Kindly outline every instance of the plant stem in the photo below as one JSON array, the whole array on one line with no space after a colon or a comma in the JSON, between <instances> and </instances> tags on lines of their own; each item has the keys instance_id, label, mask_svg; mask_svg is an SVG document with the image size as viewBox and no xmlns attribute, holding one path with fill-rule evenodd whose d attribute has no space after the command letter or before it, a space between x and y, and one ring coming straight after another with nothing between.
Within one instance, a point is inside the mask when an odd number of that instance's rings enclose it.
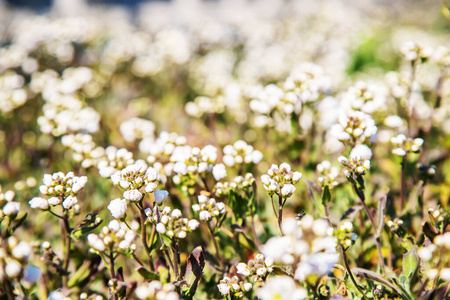
<instances>
[{"instance_id":1,"label":"plant stem","mask_svg":"<svg viewBox=\"0 0 450 300\"><path fill-rule=\"evenodd\" d=\"M278 215L278 223L280 230L280 231L283 236L282 225L282 216L284 203L283 205L283 199L280 192L279 198Z\"/></svg>"},{"instance_id":2,"label":"plant stem","mask_svg":"<svg viewBox=\"0 0 450 300\"><path fill-rule=\"evenodd\" d=\"M366 203L365 202L365 198L364 191L363 191L359 189L358 188L354 182L353 184L353 188L355 192L358 196L363 206L365 211L369 218L374 232L374 239L375 239L378 252L379 259L379 263L381 267L383 274L385 273L385 268L384 259L382 255L380 237L379 237L377 228L373 217Z\"/></svg>"},{"instance_id":3,"label":"plant stem","mask_svg":"<svg viewBox=\"0 0 450 300\"><path fill-rule=\"evenodd\" d=\"M217 259L219 262L221 268L223 271L223 262L222 257L221 257L219 248L216 240L213 231L209 222L207 222L207 226L209 230L213 243L215 250L217 258Z\"/></svg>"},{"instance_id":4,"label":"plant stem","mask_svg":"<svg viewBox=\"0 0 450 300\"><path fill-rule=\"evenodd\" d=\"M406 202L405 196L406 184L406 178L405 174L406 168L406 155L402 157L401 166L401 191L400 195L401 199L401 211L403 212L404 207Z\"/></svg>"},{"instance_id":5,"label":"plant stem","mask_svg":"<svg viewBox=\"0 0 450 300\"><path fill-rule=\"evenodd\" d=\"M255 222L254 217L253 206L250 210L251 214L251 227L254 241L257 248L261 247L260 246L258 237L256 231L255 226Z\"/></svg>"},{"instance_id":6,"label":"plant stem","mask_svg":"<svg viewBox=\"0 0 450 300\"><path fill-rule=\"evenodd\" d=\"M66 289L67 288L68 282L68 269L70 257L71 240L70 235L70 227L68 215L68 210L64 210L64 214L62 220L61 218L62 226L62 232L64 236L62 238L63 242L64 258L63 268L64 272L63 277L63 285Z\"/></svg>"},{"instance_id":7,"label":"plant stem","mask_svg":"<svg viewBox=\"0 0 450 300\"><path fill-rule=\"evenodd\" d=\"M346 254L346 250L341 246L339 247L341 247L344 263L350 278L351 278L351 280L360 293L363 295L364 299L369 300L356 281L350 268Z\"/></svg>"},{"instance_id":8,"label":"plant stem","mask_svg":"<svg viewBox=\"0 0 450 300\"><path fill-rule=\"evenodd\" d=\"M144 211L143 203L143 199L142 198L139 202L140 205L137 205L138 208L140 212L141 237L142 241L142 242L148 258L149 264L151 271L153 271L152 260L149 247L147 243L147 235L145 221L147 218Z\"/></svg>"},{"instance_id":9,"label":"plant stem","mask_svg":"<svg viewBox=\"0 0 450 300\"><path fill-rule=\"evenodd\" d=\"M176 281L180 280L179 279L180 270L179 255L179 251L178 242L174 237L172 240L172 248L171 246L173 256L174 268L174 272Z\"/></svg>"}]
</instances>

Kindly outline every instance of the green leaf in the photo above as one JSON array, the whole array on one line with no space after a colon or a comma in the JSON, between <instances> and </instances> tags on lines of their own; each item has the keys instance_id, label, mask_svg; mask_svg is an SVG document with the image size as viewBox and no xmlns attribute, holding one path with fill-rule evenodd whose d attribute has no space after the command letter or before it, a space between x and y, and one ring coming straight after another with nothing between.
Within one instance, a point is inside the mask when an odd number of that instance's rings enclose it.
<instances>
[{"instance_id":1,"label":"green leaf","mask_svg":"<svg viewBox=\"0 0 450 300\"><path fill-rule=\"evenodd\" d=\"M148 270L141 266L142 267L138 267L135 269L144 279L151 280L159 280L159 275L155 273Z\"/></svg>"},{"instance_id":2,"label":"green leaf","mask_svg":"<svg viewBox=\"0 0 450 300\"><path fill-rule=\"evenodd\" d=\"M322 203L324 206L331 201L331 194L330 190L328 186L326 186L323 188L322 197Z\"/></svg>"},{"instance_id":3,"label":"green leaf","mask_svg":"<svg viewBox=\"0 0 450 300\"><path fill-rule=\"evenodd\" d=\"M85 260L82 266L78 268L76 272L71 276L69 281L68 283L68 287L70 288L78 286L83 281L89 276L90 272L91 261L89 260Z\"/></svg>"},{"instance_id":4,"label":"green leaf","mask_svg":"<svg viewBox=\"0 0 450 300\"><path fill-rule=\"evenodd\" d=\"M198 283L202 276L205 264L205 260L202 247L200 246L195 248L189 256L187 262L186 267L186 271L183 279L185 283L185 285L182 290L182 294L184 299L190 299L194 296L197 289Z\"/></svg>"},{"instance_id":5,"label":"green leaf","mask_svg":"<svg viewBox=\"0 0 450 300\"><path fill-rule=\"evenodd\" d=\"M403 274L409 279L415 271L418 266L418 260L417 255L415 250L413 249L403 255Z\"/></svg>"},{"instance_id":6,"label":"green leaf","mask_svg":"<svg viewBox=\"0 0 450 300\"><path fill-rule=\"evenodd\" d=\"M14 225L11 229L11 234L24 222L27 216L27 214L26 212L23 216L18 219L16 219L16 223Z\"/></svg>"}]
</instances>

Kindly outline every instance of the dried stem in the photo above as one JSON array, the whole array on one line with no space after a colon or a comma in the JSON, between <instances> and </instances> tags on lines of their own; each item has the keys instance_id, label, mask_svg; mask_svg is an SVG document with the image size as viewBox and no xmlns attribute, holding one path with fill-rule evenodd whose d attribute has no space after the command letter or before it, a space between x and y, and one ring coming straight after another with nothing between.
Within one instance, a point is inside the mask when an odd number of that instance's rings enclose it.
<instances>
[{"instance_id":1,"label":"dried stem","mask_svg":"<svg viewBox=\"0 0 450 300\"><path fill-rule=\"evenodd\" d=\"M70 227L68 214L68 210L64 210L64 214L62 220L61 218L62 233L63 235L62 239L63 243L64 261L63 266L64 273L62 276L63 283L63 287L66 288L68 287L68 270L70 258L71 239L70 236Z\"/></svg>"},{"instance_id":2,"label":"dried stem","mask_svg":"<svg viewBox=\"0 0 450 300\"><path fill-rule=\"evenodd\" d=\"M215 237L214 233L209 222L207 222L207 227L208 227L215 250L217 258L218 262L219 260L220 268L223 269L223 262L222 257L221 257L219 248L216 240Z\"/></svg>"},{"instance_id":3,"label":"dried stem","mask_svg":"<svg viewBox=\"0 0 450 300\"><path fill-rule=\"evenodd\" d=\"M174 237L172 240L172 248L171 246L173 257L174 266L174 270L175 280L177 281L179 280L180 272L180 261L179 254L180 256L178 242Z\"/></svg>"},{"instance_id":4,"label":"dried stem","mask_svg":"<svg viewBox=\"0 0 450 300\"><path fill-rule=\"evenodd\" d=\"M344 263L350 278L351 278L351 280L360 293L363 295L364 299L368 300L368 298L362 290L356 281L350 268L346 254L346 250L341 246L341 247Z\"/></svg>"},{"instance_id":5,"label":"dried stem","mask_svg":"<svg viewBox=\"0 0 450 300\"><path fill-rule=\"evenodd\" d=\"M365 211L369 218L374 232L374 239L375 239L378 252L379 259L379 263L381 267L383 273L385 273L385 268L384 259L382 255L380 237L379 238L377 227L373 217L366 203L365 202L365 196L363 191L357 188L356 183L353 183L352 185L355 192L358 196L363 206Z\"/></svg>"}]
</instances>

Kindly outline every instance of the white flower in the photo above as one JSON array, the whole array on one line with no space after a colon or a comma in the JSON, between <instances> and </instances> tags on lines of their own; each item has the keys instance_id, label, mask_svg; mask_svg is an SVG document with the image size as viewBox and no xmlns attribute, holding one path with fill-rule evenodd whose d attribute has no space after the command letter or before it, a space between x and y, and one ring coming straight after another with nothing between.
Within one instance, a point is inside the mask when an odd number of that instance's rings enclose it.
<instances>
[{"instance_id":1,"label":"white flower","mask_svg":"<svg viewBox=\"0 0 450 300\"><path fill-rule=\"evenodd\" d=\"M31 247L30 246L27 242L22 241L14 247L12 251L12 255L16 258L20 260L27 259L30 255L32 251Z\"/></svg>"},{"instance_id":2,"label":"white flower","mask_svg":"<svg viewBox=\"0 0 450 300\"><path fill-rule=\"evenodd\" d=\"M220 283L222 284L218 284L217 286L219 290L222 295L226 295L229 294L230 290L230 286L229 285L225 283Z\"/></svg>"},{"instance_id":3,"label":"white flower","mask_svg":"<svg viewBox=\"0 0 450 300\"><path fill-rule=\"evenodd\" d=\"M86 184L87 182L87 178L86 176L82 176L77 178L76 179L72 186L72 190L74 193L78 193Z\"/></svg>"},{"instance_id":4,"label":"white flower","mask_svg":"<svg viewBox=\"0 0 450 300\"><path fill-rule=\"evenodd\" d=\"M283 197L289 197L293 194L296 189L294 185L290 184L285 184L281 190L281 193Z\"/></svg>"},{"instance_id":5,"label":"white flower","mask_svg":"<svg viewBox=\"0 0 450 300\"><path fill-rule=\"evenodd\" d=\"M301 178L302 180L302 173L295 171L297 172L293 172L292 182L293 181L294 183L298 182Z\"/></svg>"},{"instance_id":6,"label":"white flower","mask_svg":"<svg viewBox=\"0 0 450 300\"><path fill-rule=\"evenodd\" d=\"M142 199L142 194L137 190L128 190L130 191L125 191L123 194L124 198L129 201L138 201Z\"/></svg>"},{"instance_id":7,"label":"white flower","mask_svg":"<svg viewBox=\"0 0 450 300\"><path fill-rule=\"evenodd\" d=\"M239 263L236 267L237 271L238 274L242 274L244 276L248 276L250 275L250 271L247 267L247 264L243 263Z\"/></svg>"},{"instance_id":8,"label":"white flower","mask_svg":"<svg viewBox=\"0 0 450 300\"><path fill-rule=\"evenodd\" d=\"M3 208L3 213L8 216L15 215L17 215L20 209L20 203L11 201L9 202L7 202L5 206Z\"/></svg>"},{"instance_id":9,"label":"white flower","mask_svg":"<svg viewBox=\"0 0 450 300\"><path fill-rule=\"evenodd\" d=\"M115 198L117 199L112 200L108 206L108 210L110 210L111 214L114 218L119 219L123 217L126 212L127 208L127 203L125 199Z\"/></svg>"},{"instance_id":10,"label":"white flower","mask_svg":"<svg viewBox=\"0 0 450 300\"><path fill-rule=\"evenodd\" d=\"M258 299L263 300L271 300L275 299L284 300L296 300L305 299L307 295L306 289L301 288L297 288L293 279L287 276L277 276L269 278L266 282L264 286L258 289L256 293Z\"/></svg>"},{"instance_id":11,"label":"white flower","mask_svg":"<svg viewBox=\"0 0 450 300\"><path fill-rule=\"evenodd\" d=\"M174 209L171 214L171 217L177 219L181 217L182 215L181 211L178 209Z\"/></svg>"},{"instance_id":12,"label":"white flower","mask_svg":"<svg viewBox=\"0 0 450 300\"><path fill-rule=\"evenodd\" d=\"M157 184L153 182L151 182L147 184L145 188L145 192L150 193L154 192L157 187Z\"/></svg>"},{"instance_id":13,"label":"white flower","mask_svg":"<svg viewBox=\"0 0 450 300\"><path fill-rule=\"evenodd\" d=\"M59 197L52 197L48 199L48 204L53 205L57 205L61 203L61 198Z\"/></svg>"},{"instance_id":14,"label":"white flower","mask_svg":"<svg viewBox=\"0 0 450 300\"><path fill-rule=\"evenodd\" d=\"M161 203L167 198L169 193L165 190L156 190L154 193L154 199L157 204Z\"/></svg>"},{"instance_id":15,"label":"white flower","mask_svg":"<svg viewBox=\"0 0 450 300\"><path fill-rule=\"evenodd\" d=\"M106 247L103 241L95 234L92 233L88 235L87 238L89 244L94 250L102 252L103 251L105 251Z\"/></svg>"},{"instance_id":16,"label":"white flower","mask_svg":"<svg viewBox=\"0 0 450 300\"><path fill-rule=\"evenodd\" d=\"M194 219L192 219L188 221L188 226L190 230L194 230L198 228L199 224L200 223L196 220Z\"/></svg>"},{"instance_id":17,"label":"white flower","mask_svg":"<svg viewBox=\"0 0 450 300\"><path fill-rule=\"evenodd\" d=\"M41 197L36 197L29 201L29 203L31 208L36 209L46 210L49 208L49 204L47 200Z\"/></svg>"},{"instance_id":18,"label":"white flower","mask_svg":"<svg viewBox=\"0 0 450 300\"><path fill-rule=\"evenodd\" d=\"M208 211L200 211L199 215L199 219L203 221L207 221L211 220L212 216L211 215Z\"/></svg>"},{"instance_id":19,"label":"white flower","mask_svg":"<svg viewBox=\"0 0 450 300\"><path fill-rule=\"evenodd\" d=\"M73 207L78 201L76 197L74 196L68 196L63 202L62 204L65 209L69 209Z\"/></svg>"},{"instance_id":20,"label":"white flower","mask_svg":"<svg viewBox=\"0 0 450 300\"><path fill-rule=\"evenodd\" d=\"M250 283L244 283L243 287L245 291L249 291L252 287L252 284Z\"/></svg>"},{"instance_id":21,"label":"white flower","mask_svg":"<svg viewBox=\"0 0 450 300\"><path fill-rule=\"evenodd\" d=\"M350 154L350 158L353 159L359 159L366 160L370 160L372 156L372 152L370 148L367 145L361 144L360 145L356 145L352 150Z\"/></svg>"},{"instance_id":22,"label":"white flower","mask_svg":"<svg viewBox=\"0 0 450 300\"><path fill-rule=\"evenodd\" d=\"M225 165L221 163L216 165L213 168L213 175L216 181L218 181L225 177L226 177L227 174Z\"/></svg>"},{"instance_id":23,"label":"white flower","mask_svg":"<svg viewBox=\"0 0 450 300\"><path fill-rule=\"evenodd\" d=\"M156 229L159 233L164 234L166 232L166 228L164 224L163 223L159 223L156 225Z\"/></svg>"},{"instance_id":24,"label":"white flower","mask_svg":"<svg viewBox=\"0 0 450 300\"><path fill-rule=\"evenodd\" d=\"M19 276L22 269L20 263L14 260L12 260L6 264L5 271L8 277L13 278L17 277Z\"/></svg>"}]
</instances>

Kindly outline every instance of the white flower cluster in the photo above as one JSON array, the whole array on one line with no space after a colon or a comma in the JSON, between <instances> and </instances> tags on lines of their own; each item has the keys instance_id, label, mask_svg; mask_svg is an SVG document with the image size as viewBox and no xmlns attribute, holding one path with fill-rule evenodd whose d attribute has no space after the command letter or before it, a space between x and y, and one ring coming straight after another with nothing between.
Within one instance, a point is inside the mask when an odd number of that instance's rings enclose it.
<instances>
[{"instance_id":1,"label":"white flower cluster","mask_svg":"<svg viewBox=\"0 0 450 300\"><path fill-rule=\"evenodd\" d=\"M218 202L213 198L209 198L204 195L198 195L198 204L192 204L192 208L199 216L200 220L205 222L210 221L213 217L218 218L226 212L226 205L222 202Z\"/></svg>"},{"instance_id":2,"label":"white flower cluster","mask_svg":"<svg viewBox=\"0 0 450 300\"><path fill-rule=\"evenodd\" d=\"M440 46L435 49L432 59L438 64L438 65L444 68L448 68L450 65L450 49L444 46Z\"/></svg>"},{"instance_id":3,"label":"white flower cluster","mask_svg":"<svg viewBox=\"0 0 450 300\"><path fill-rule=\"evenodd\" d=\"M81 162L81 167L86 168L97 165L99 160L105 156L105 149L97 146L93 140L92 135L88 134L76 133L78 134L74 134L64 135L61 139L62 144L67 147L73 150L73 159L77 162Z\"/></svg>"},{"instance_id":4,"label":"white flower cluster","mask_svg":"<svg viewBox=\"0 0 450 300\"><path fill-rule=\"evenodd\" d=\"M260 253L255 255L254 259L249 260L247 264L241 262L236 266L237 272L245 277L252 276L254 281L264 280L273 270L273 261L270 257L266 257Z\"/></svg>"},{"instance_id":5,"label":"white flower cluster","mask_svg":"<svg viewBox=\"0 0 450 300\"><path fill-rule=\"evenodd\" d=\"M98 166L100 176L107 178L126 167L126 166L130 165L134 163L133 153L124 148L118 149L113 146L108 146L105 150L105 156L98 163L97 168Z\"/></svg>"},{"instance_id":6,"label":"white flower cluster","mask_svg":"<svg viewBox=\"0 0 450 300\"><path fill-rule=\"evenodd\" d=\"M162 284L161 282L156 280L146 283L137 287L135 293L138 299L153 300L177 300L181 299L179 294L176 291L176 287L171 283Z\"/></svg>"},{"instance_id":7,"label":"white flower cluster","mask_svg":"<svg viewBox=\"0 0 450 300\"><path fill-rule=\"evenodd\" d=\"M401 52L405 59L406 60L412 62L418 61L423 62L427 60L431 57L433 53L433 49L420 43L416 43L412 41L407 41L409 42L405 43L401 49Z\"/></svg>"},{"instance_id":8,"label":"white flower cluster","mask_svg":"<svg viewBox=\"0 0 450 300\"><path fill-rule=\"evenodd\" d=\"M153 122L144 119L138 118L132 118L120 124L120 131L124 139L128 142L132 142L146 138L153 139L154 135L155 126Z\"/></svg>"},{"instance_id":9,"label":"white flower cluster","mask_svg":"<svg viewBox=\"0 0 450 300\"><path fill-rule=\"evenodd\" d=\"M336 229L334 229L333 234L336 238L339 245L342 245L345 249L349 247L354 243L357 238L357 236L353 231L353 224L349 221L345 221Z\"/></svg>"},{"instance_id":10,"label":"white flower cluster","mask_svg":"<svg viewBox=\"0 0 450 300\"><path fill-rule=\"evenodd\" d=\"M0 72L0 112L5 113L10 112L20 106L24 105L28 98L27 92L24 88L25 79L20 75L12 71L9 71L2 74Z\"/></svg>"},{"instance_id":11,"label":"white flower cluster","mask_svg":"<svg viewBox=\"0 0 450 300\"><path fill-rule=\"evenodd\" d=\"M83 189L87 182L87 176L74 176L74 172L69 172L65 174L61 172L50 174L45 174L43 177L43 182L44 184L39 187L40 192L45 195L49 196L51 197L47 199L40 197L36 197L29 201L31 208L43 210L49 209L49 205L54 206L61 204L65 210L76 207L78 200L76 196L82 188Z\"/></svg>"},{"instance_id":12,"label":"white flower cluster","mask_svg":"<svg viewBox=\"0 0 450 300\"><path fill-rule=\"evenodd\" d=\"M365 113L372 113L386 108L386 104L387 90L382 86L377 84L371 83L367 83L363 81L358 81L343 94L342 99L342 105L357 111L361 111Z\"/></svg>"},{"instance_id":13,"label":"white flower cluster","mask_svg":"<svg viewBox=\"0 0 450 300\"><path fill-rule=\"evenodd\" d=\"M139 190L144 186L144 193L153 193L156 189L157 185L155 182L157 179L158 174L156 170L148 167L144 161L138 160L136 163L128 165L120 171L118 171L111 175L111 179L115 186L120 187L123 191L124 189L123 196L127 201L134 202L139 201L143 198L143 193Z\"/></svg>"},{"instance_id":14,"label":"white flower cluster","mask_svg":"<svg viewBox=\"0 0 450 300\"><path fill-rule=\"evenodd\" d=\"M266 190L271 197L274 193L284 198L289 198L294 193L295 189L295 185L302 177L302 173L295 171L291 171L291 166L287 163L283 163L278 167L274 163L268 171L268 174L261 175L261 180Z\"/></svg>"},{"instance_id":15,"label":"white flower cluster","mask_svg":"<svg viewBox=\"0 0 450 300\"><path fill-rule=\"evenodd\" d=\"M132 243L136 237L136 233L132 230L124 223L116 220L112 220L108 225L103 227L100 234L90 233L87 237L88 243L92 249L90 250L97 253L102 253L106 251L113 252L122 252L135 251L136 245Z\"/></svg>"},{"instance_id":16,"label":"white flower cluster","mask_svg":"<svg viewBox=\"0 0 450 300\"><path fill-rule=\"evenodd\" d=\"M170 207L164 207L161 212L157 206L153 211L149 207L145 211L149 221L156 224L156 229L159 233L167 236L170 238L176 237L174 238L182 239L186 238L188 232L193 231L199 227L199 222L195 219L190 220L182 217L182 212L178 209L173 209L172 211Z\"/></svg>"},{"instance_id":17,"label":"white flower cluster","mask_svg":"<svg viewBox=\"0 0 450 300\"><path fill-rule=\"evenodd\" d=\"M180 146L184 146L186 143L186 139L184 136L180 136L174 132L170 133L164 131L161 132L156 140L152 137L144 137L140 143L139 148L141 152L148 154L147 161L150 163L154 163L157 161L165 160L169 160L169 159L174 151L174 149Z\"/></svg>"},{"instance_id":18,"label":"white flower cluster","mask_svg":"<svg viewBox=\"0 0 450 300\"><path fill-rule=\"evenodd\" d=\"M336 179L339 174L338 168L336 167L332 167L330 162L327 159L316 166L316 169L321 176L318 179L318 180L322 187L328 186L331 189L338 185L339 183Z\"/></svg>"},{"instance_id":19,"label":"white flower cluster","mask_svg":"<svg viewBox=\"0 0 450 300\"><path fill-rule=\"evenodd\" d=\"M450 269L448 266L448 254L450 250L450 232L446 232L446 233L438 235L434 238L433 243L425 247L418 249L417 253L420 258L425 262L432 267L425 272L430 279L434 279L439 276L442 280L446 281L450 281ZM436 265L438 262L445 267L439 269Z\"/></svg>"},{"instance_id":20,"label":"white flower cluster","mask_svg":"<svg viewBox=\"0 0 450 300\"><path fill-rule=\"evenodd\" d=\"M421 138L417 138L413 139L412 138L408 138L403 134L401 134L397 136L392 138L391 141L395 148L392 151L395 155L400 156L406 156L407 153L419 153L424 142L425 141Z\"/></svg>"},{"instance_id":21,"label":"white flower cluster","mask_svg":"<svg viewBox=\"0 0 450 300\"><path fill-rule=\"evenodd\" d=\"M276 276L268 279L262 287L257 290L256 294L258 299L265 300L271 300L275 299L284 300L301 300L307 298L307 292L305 288L297 287L295 281L291 277L285 276Z\"/></svg>"},{"instance_id":22,"label":"white flower cluster","mask_svg":"<svg viewBox=\"0 0 450 300\"><path fill-rule=\"evenodd\" d=\"M248 164L252 163L255 164L259 163L262 159L263 155L260 151L256 150L250 145L248 145L244 140L238 140L232 145L226 145L223 149L224 154L223 159L224 164L230 167L234 166L235 164L238 165L245 163Z\"/></svg>"},{"instance_id":23,"label":"white flower cluster","mask_svg":"<svg viewBox=\"0 0 450 300\"><path fill-rule=\"evenodd\" d=\"M236 176L232 182L217 182L215 186L215 195L218 197L227 196L230 192L231 191L237 192L238 191L248 191L252 185L255 181L255 179L252 173L248 173L244 175L246 176Z\"/></svg>"},{"instance_id":24,"label":"white flower cluster","mask_svg":"<svg viewBox=\"0 0 450 300\"><path fill-rule=\"evenodd\" d=\"M339 123L332 126L331 128L331 132L336 138L342 142L347 143L354 145L358 143L365 143L369 141L377 132L377 127L375 124L375 122L371 116L361 111L353 111L353 110L341 115L340 115L338 119Z\"/></svg>"},{"instance_id":25,"label":"white flower cluster","mask_svg":"<svg viewBox=\"0 0 450 300\"><path fill-rule=\"evenodd\" d=\"M339 157L338 160L345 168L344 168L343 172L346 177L352 176L354 174L359 175L363 175L369 170L371 165L370 162L370 158L372 157L372 153L369 147L365 145L358 145L353 148L350 154L349 158L342 156Z\"/></svg>"},{"instance_id":26,"label":"white flower cluster","mask_svg":"<svg viewBox=\"0 0 450 300\"><path fill-rule=\"evenodd\" d=\"M15 192L12 190L8 190L4 191L2 190L2 186L0 184L0 222L2 221L4 217L9 217L7 218L13 219L16 217L20 210L20 203L18 202L13 201L15 196Z\"/></svg>"},{"instance_id":27,"label":"white flower cluster","mask_svg":"<svg viewBox=\"0 0 450 300\"><path fill-rule=\"evenodd\" d=\"M220 282L217 286L221 294L226 297L227 295L232 294L234 299L238 299L243 298L244 294L250 290L251 290L252 286L252 284L247 282L246 284L242 280L241 282L237 276L230 277L226 276L220 281Z\"/></svg>"},{"instance_id":28,"label":"white flower cluster","mask_svg":"<svg viewBox=\"0 0 450 300\"><path fill-rule=\"evenodd\" d=\"M32 248L28 243L24 241L19 241L16 237L12 236L6 240L1 242L5 242L5 247L0 249L0 279L2 279L6 276L12 279L18 279L22 277L24 281L28 281L28 286L31 283L36 281L40 275L40 271L35 267L27 266L29 257L32 253ZM35 274L31 274L32 271Z\"/></svg>"},{"instance_id":29,"label":"white flower cluster","mask_svg":"<svg viewBox=\"0 0 450 300\"><path fill-rule=\"evenodd\" d=\"M314 220L311 215L306 215L298 222L292 218L284 220L282 224L282 231L285 236L271 238L262 246L261 251L266 257L270 257L276 262L293 266L295 270L295 279L300 280L304 280L311 275L321 276L327 274L338 260L339 256L336 252L337 241L333 234L333 229L329 226L327 221L320 219Z\"/></svg>"}]
</instances>

